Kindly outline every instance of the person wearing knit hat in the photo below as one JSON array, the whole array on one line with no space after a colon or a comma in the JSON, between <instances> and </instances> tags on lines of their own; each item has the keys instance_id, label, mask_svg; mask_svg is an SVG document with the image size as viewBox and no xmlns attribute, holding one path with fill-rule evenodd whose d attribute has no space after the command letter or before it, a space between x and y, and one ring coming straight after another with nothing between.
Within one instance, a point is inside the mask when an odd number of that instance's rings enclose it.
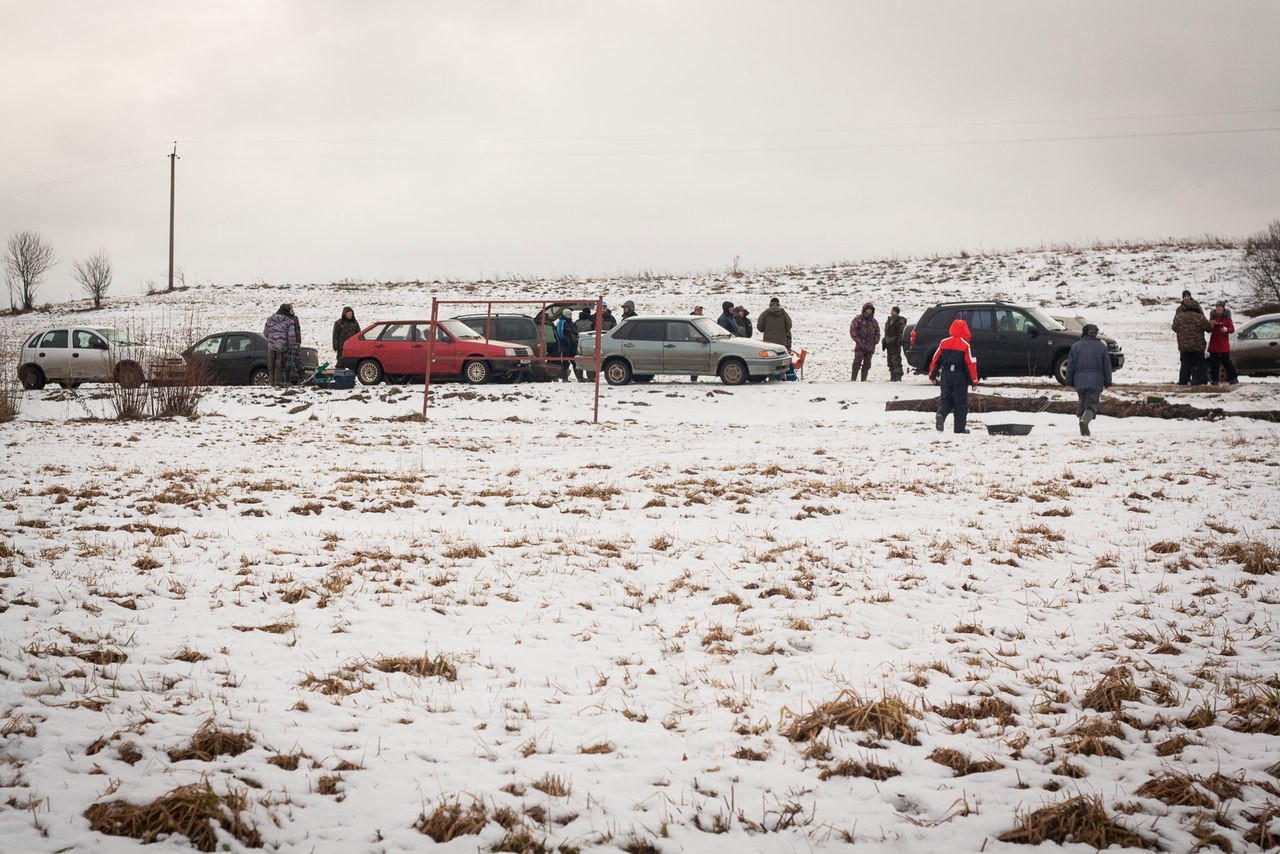
<instances>
[{"instance_id":1,"label":"person wearing knit hat","mask_svg":"<svg viewBox=\"0 0 1280 854\"><path fill-rule=\"evenodd\" d=\"M1179 385L1203 385L1207 383L1208 373L1204 357L1206 346L1205 333L1211 331L1213 327L1205 316L1201 307L1192 297L1189 290L1184 290L1182 300L1175 313L1171 328L1175 334L1180 357Z\"/></svg>"}]
</instances>

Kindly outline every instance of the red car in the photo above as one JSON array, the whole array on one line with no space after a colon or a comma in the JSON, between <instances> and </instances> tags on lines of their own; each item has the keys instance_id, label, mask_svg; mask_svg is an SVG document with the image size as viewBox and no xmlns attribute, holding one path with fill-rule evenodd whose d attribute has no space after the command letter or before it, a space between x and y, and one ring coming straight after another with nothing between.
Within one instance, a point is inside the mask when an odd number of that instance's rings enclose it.
<instances>
[{"instance_id":1,"label":"red car","mask_svg":"<svg viewBox=\"0 0 1280 854\"><path fill-rule=\"evenodd\" d=\"M401 379L420 378L425 375L429 338L433 324L428 320L376 321L345 342L341 366L353 369L361 384L374 385L386 378ZM522 374L529 370L532 353L530 348L507 342L485 339L465 324L455 320L440 320L436 328L432 377L444 379L460 378L469 383L478 384Z\"/></svg>"}]
</instances>

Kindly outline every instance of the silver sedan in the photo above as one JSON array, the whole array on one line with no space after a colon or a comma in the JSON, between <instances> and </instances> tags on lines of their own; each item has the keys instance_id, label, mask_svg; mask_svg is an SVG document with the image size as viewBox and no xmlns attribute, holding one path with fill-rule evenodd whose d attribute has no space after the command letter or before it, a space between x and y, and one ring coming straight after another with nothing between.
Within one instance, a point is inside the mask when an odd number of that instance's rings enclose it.
<instances>
[{"instance_id":1,"label":"silver sedan","mask_svg":"<svg viewBox=\"0 0 1280 854\"><path fill-rule=\"evenodd\" d=\"M716 375L727 385L738 385L748 381L762 381L787 369L791 362L789 353L781 346L732 335L709 318L692 316L646 316L631 318L601 336L601 364L604 377L610 385L623 385L632 381L645 382L660 374L687 376ZM595 357L595 334L583 334L579 344L579 356L583 361Z\"/></svg>"}]
</instances>

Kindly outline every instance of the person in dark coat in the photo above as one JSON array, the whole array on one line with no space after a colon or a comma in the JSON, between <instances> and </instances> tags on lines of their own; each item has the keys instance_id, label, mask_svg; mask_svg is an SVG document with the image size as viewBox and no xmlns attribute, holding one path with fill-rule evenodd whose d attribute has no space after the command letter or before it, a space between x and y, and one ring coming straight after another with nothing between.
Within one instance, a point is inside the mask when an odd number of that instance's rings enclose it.
<instances>
[{"instance_id":1,"label":"person in dark coat","mask_svg":"<svg viewBox=\"0 0 1280 854\"><path fill-rule=\"evenodd\" d=\"M1204 385L1208 379L1204 353L1206 348L1205 333L1212 330L1212 325L1204 315L1201 306L1193 299L1190 290L1183 290L1181 303L1175 313L1171 328L1175 333L1180 356L1179 385Z\"/></svg>"},{"instance_id":2,"label":"person in dark coat","mask_svg":"<svg viewBox=\"0 0 1280 854\"><path fill-rule=\"evenodd\" d=\"M893 306L884 324L884 335L882 346L886 352L891 381L897 382L903 380L902 349L902 342L907 320L901 316L899 307Z\"/></svg>"},{"instance_id":3,"label":"person in dark coat","mask_svg":"<svg viewBox=\"0 0 1280 854\"><path fill-rule=\"evenodd\" d=\"M608 307L607 303L603 303L600 320L602 331L608 331L614 328L617 324L617 320Z\"/></svg>"},{"instance_id":4,"label":"person in dark coat","mask_svg":"<svg viewBox=\"0 0 1280 854\"><path fill-rule=\"evenodd\" d=\"M779 298L773 297L770 301L769 307L758 316L756 324L757 329L761 334L764 341L778 345L790 350L792 343L792 322L790 316L781 306Z\"/></svg>"},{"instance_id":5,"label":"person in dark coat","mask_svg":"<svg viewBox=\"0 0 1280 854\"><path fill-rule=\"evenodd\" d=\"M340 318L334 322L332 342L335 353L335 365L341 363L343 346L347 340L357 334L361 328L354 314L353 308L349 306L343 308Z\"/></svg>"},{"instance_id":6,"label":"person in dark coat","mask_svg":"<svg viewBox=\"0 0 1280 854\"><path fill-rule=\"evenodd\" d=\"M577 376L576 363L572 358L577 356L578 346L578 334L575 322L572 317L572 308L563 308L560 318L556 322L555 330L558 343L560 356L571 360L560 362L560 377L562 382L568 382L571 370Z\"/></svg>"},{"instance_id":7,"label":"person in dark coat","mask_svg":"<svg viewBox=\"0 0 1280 854\"><path fill-rule=\"evenodd\" d=\"M717 324L733 335L737 335L737 326L733 318L734 306L733 301L724 301L722 304L722 314L716 319Z\"/></svg>"},{"instance_id":8,"label":"person in dark coat","mask_svg":"<svg viewBox=\"0 0 1280 854\"><path fill-rule=\"evenodd\" d=\"M1098 328L1095 324L1087 324L1083 327L1081 339L1074 344L1069 351L1065 377L1066 385L1074 388L1078 396L1077 414L1081 436L1090 436L1090 423L1099 413L1101 392L1112 384L1112 369L1110 356L1104 343L1097 338Z\"/></svg>"},{"instance_id":9,"label":"person in dark coat","mask_svg":"<svg viewBox=\"0 0 1280 854\"><path fill-rule=\"evenodd\" d=\"M1208 345L1208 376L1210 383L1216 385L1225 377L1225 381L1233 385L1238 383L1238 375L1231 358L1230 336L1235 331L1231 313L1223 301L1217 301L1209 317L1211 328Z\"/></svg>"},{"instance_id":10,"label":"person in dark coat","mask_svg":"<svg viewBox=\"0 0 1280 854\"><path fill-rule=\"evenodd\" d=\"M263 334L268 344L268 368L273 386L286 385L289 368L288 363L290 351L298 348L298 327L291 304L286 303L281 305L277 312L270 316L264 325Z\"/></svg>"},{"instance_id":11,"label":"person in dark coat","mask_svg":"<svg viewBox=\"0 0 1280 854\"><path fill-rule=\"evenodd\" d=\"M637 315L635 303L631 300L626 300L623 304L622 322Z\"/></svg>"},{"instance_id":12,"label":"person in dark coat","mask_svg":"<svg viewBox=\"0 0 1280 854\"><path fill-rule=\"evenodd\" d=\"M880 326L874 317L874 305L867 301L860 312L851 322L849 332L852 339L855 343L855 355L852 367L851 381L859 380L866 381L868 375L875 346L879 343L881 336Z\"/></svg>"},{"instance_id":13,"label":"person in dark coat","mask_svg":"<svg viewBox=\"0 0 1280 854\"><path fill-rule=\"evenodd\" d=\"M735 334L739 337L751 338L753 334L753 326L745 307L739 305L734 308L733 314L736 330Z\"/></svg>"},{"instance_id":14,"label":"person in dark coat","mask_svg":"<svg viewBox=\"0 0 1280 854\"><path fill-rule=\"evenodd\" d=\"M954 433L969 433L966 424L968 407L967 400L969 388L977 386L979 378L978 367L970 348L971 333L966 322L957 318L950 324L949 337L942 340L930 363L929 376L931 382L940 386L940 398L935 421L936 430L943 431L946 417L954 411Z\"/></svg>"}]
</instances>

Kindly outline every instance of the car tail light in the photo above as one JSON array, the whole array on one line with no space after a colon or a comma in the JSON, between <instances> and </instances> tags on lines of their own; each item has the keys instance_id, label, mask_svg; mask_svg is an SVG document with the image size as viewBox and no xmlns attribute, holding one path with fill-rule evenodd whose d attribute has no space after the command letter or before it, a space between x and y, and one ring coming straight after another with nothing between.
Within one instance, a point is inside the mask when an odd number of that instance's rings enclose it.
<instances>
[{"instance_id":1,"label":"car tail light","mask_svg":"<svg viewBox=\"0 0 1280 854\"><path fill-rule=\"evenodd\" d=\"M909 346L914 346L916 342L917 330L913 329L910 336L910 341Z\"/></svg>"}]
</instances>

